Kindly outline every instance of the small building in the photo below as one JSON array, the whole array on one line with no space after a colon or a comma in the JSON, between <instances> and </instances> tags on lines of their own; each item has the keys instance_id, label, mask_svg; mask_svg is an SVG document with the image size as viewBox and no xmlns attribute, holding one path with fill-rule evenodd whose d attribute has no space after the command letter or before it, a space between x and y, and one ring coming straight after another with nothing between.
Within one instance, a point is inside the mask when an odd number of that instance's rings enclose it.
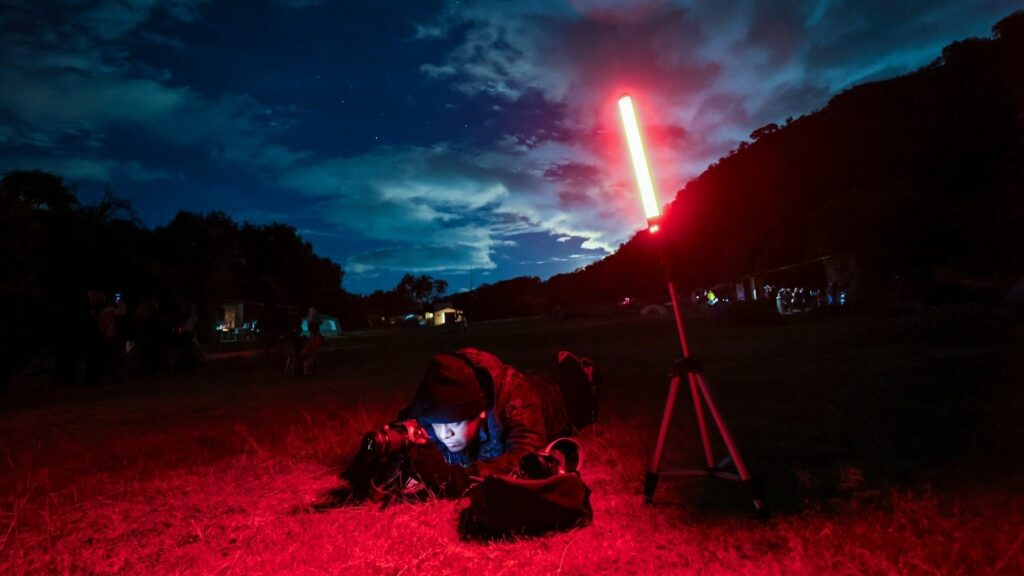
<instances>
[{"instance_id":1,"label":"small building","mask_svg":"<svg viewBox=\"0 0 1024 576\"><path fill-rule=\"evenodd\" d=\"M463 311L457 309L448 304L443 304L432 312L427 312L423 315L427 325L438 326L445 326L463 325L467 322Z\"/></svg>"}]
</instances>

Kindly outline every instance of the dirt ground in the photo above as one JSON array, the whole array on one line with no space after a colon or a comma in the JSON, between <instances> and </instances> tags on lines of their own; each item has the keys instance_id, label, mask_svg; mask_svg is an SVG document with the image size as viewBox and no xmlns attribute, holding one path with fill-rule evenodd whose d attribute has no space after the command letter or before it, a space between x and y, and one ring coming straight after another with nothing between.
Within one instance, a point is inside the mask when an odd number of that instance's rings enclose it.
<instances>
[{"instance_id":1,"label":"dirt ground","mask_svg":"<svg viewBox=\"0 0 1024 576\"><path fill-rule=\"evenodd\" d=\"M488 573L917 574L1022 574L1024 566L1024 314L1019 308L966 306L932 308L905 315L853 314L742 326L690 320L688 336L741 450L761 483L774 516L766 522L754 519L746 491L736 484L706 479L663 479L653 504L643 504L641 490L679 343L671 319L629 316L559 322L537 319L475 324L463 331L419 329L347 334L321 353L319 374L301 379L285 378L280 354L208 360L195 374L155 376L97 389L53 389L41 381L0 398L0 573L133 574L442 574L486 569ZM461 539L455 528L460 501L341 508L311 513L307 506L337 484L336 474L353 453L362 434L388 422L409 399L431 354L469 345L487 349L522 369L553 372L555 352L565 348L590 356L604 369L601 420L581 433L586 452L582 476L593 490L594 524L547 536L485 543ZM665 456L667 464L699 465L702 457L689 397L681 397Z\"/></svg>"}]
</instances>

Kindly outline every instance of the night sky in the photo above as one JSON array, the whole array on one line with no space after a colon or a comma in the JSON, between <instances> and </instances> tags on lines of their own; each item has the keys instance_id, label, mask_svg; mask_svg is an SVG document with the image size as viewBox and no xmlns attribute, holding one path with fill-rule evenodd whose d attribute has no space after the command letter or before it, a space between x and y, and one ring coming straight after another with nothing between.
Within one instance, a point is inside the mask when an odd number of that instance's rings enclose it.
<instances>
[{"instance_id":1,"label":"night sky","mask_svg":"<svg viewBox=\"0 0 1024 576\"><path fill-rule=\"evenodd\" d=\"M661 201L764 124L812 112L852 85L907 73L936 59L946 43L971 36L990 36L990 26L1023 4L1007 0L640 1L396 2L137 0L0 0L0 171L39 168L60 175L76 187L85 202L98 200L106 186L130 201L146 226L165 225L177 211L224 211L240 222L292 224L317 252L343 265L345 289L361 293L393 287L405 271L445 278L453 291L521 275L547 276L576 269L606 255L644 225L614 105L622 91L633 92L647 137Z\"/></svg>"}]
</instances>

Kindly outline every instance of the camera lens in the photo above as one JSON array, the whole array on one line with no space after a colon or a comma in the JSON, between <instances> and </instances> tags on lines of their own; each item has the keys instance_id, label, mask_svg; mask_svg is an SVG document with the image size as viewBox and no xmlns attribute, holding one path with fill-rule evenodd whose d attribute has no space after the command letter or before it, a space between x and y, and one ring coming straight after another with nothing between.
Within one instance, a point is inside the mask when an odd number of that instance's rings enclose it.
<instances>
[{"instance_id":1,"label":"camera lens","mask_svg":"<svg viewBox=\"0 0 1024 576\"><path fill-rule=\"evenodd\" d=\"M367 433L363 438L361 446L362 451L380 460L405 452L415 443L415 436L420 429L415 424L415 420L390 424L379 430Z\"/></svg>"},{"instance_id":2,"label":"camera lens","mask_svg":"<svg viewBox=\"0 0 1024 576\"><path fill-rule=\"evenodd\" d=\"M381 438L382 434L379 432L370 432L365 435L362 442L362 451L378 457L384 456L382 449L384 445L383 439Z\"/></svg>"}]
</instances>

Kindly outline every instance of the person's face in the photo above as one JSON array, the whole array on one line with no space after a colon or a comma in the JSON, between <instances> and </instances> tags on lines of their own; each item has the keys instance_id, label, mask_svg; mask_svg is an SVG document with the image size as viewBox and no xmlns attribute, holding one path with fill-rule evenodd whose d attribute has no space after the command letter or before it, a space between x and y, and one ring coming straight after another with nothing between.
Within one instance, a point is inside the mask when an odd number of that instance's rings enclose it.
<instances>
[{"instance_id":1,"label":"person's face","mask_svg":"<svg viewBox=\"0 0 1024 576\"><path fill-rule=\"evenodd\" d=\"M443 442L450 452L455 453L461 452L471 445L476 440L480 425L484 414L482 413L480 417L468 420L446 423L431 423L435 435L439 441Z\"/></svg>"}]
</instances>

